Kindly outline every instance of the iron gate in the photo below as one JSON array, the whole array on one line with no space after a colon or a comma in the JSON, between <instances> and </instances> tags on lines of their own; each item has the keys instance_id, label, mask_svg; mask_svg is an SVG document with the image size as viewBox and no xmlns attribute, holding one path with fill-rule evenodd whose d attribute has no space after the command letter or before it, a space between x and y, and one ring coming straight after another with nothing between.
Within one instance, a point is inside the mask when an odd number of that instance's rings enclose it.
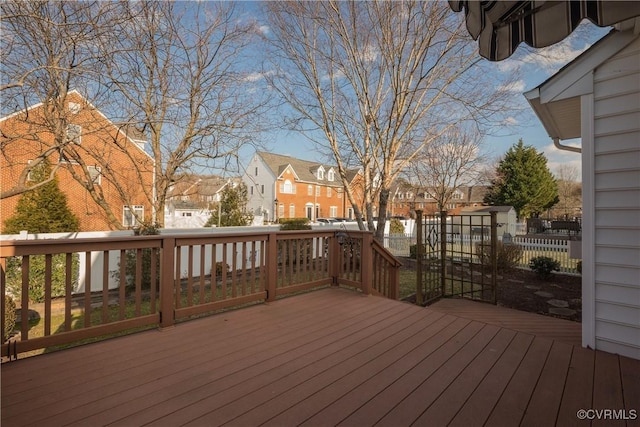
<instances>
[{"instance_id":1,"label":"iron gate","mask_svg":"<svg viewBox=\"0 0 640 427\"><path fill-rule=\"evenodd\" d=\"M496 304L496 287L497 265L496 258L497 233L496 212L490 212L490 215L447 215L446 211L439 214L423 216L422 211L416 210L417 236L416 254L417 262L417 279L416 300L417 304L424 305L443 297L462 297Z\"/></svg>"}]
</instances>

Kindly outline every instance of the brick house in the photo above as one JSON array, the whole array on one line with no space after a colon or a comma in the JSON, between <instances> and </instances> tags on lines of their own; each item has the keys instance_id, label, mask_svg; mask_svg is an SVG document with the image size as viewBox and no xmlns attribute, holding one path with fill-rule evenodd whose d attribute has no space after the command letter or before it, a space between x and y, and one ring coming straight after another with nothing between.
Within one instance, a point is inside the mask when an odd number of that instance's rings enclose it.
<instances>
[{"instance_id":1,"label":"brick house","mask_svg":"<svg viewBox=\"0 0 640 427\"><path fill-rule=\"evenodd\" d=\"M154 162L151 156L144 151L145 137L131 127L119 126L108 119L75 90L66 94L64 112L57 111L52 121L52 110L40 103L0 119L0 141L3 149L0 155L0 192L8 191L17 185L21 174L33 160L44 154L56 172L60 189L66 194L69 207L80 220L80 231L97 231L132 228L142 221L150 222L155 220L152 205ZM0 200L0 234L4 227L4 221L12 215L20 196L19 194ZM54 126L65 126L65 139L63 143L55 143Z\"/></svg>"},{"instance_id":2,"label":"brick house","mask_svg":"<svg viewBox=\"0 0 640 427\"><path fill-rule=\"evenodd\" d=\"M337 217L354 218L353 210L346 194L336 166L302 160L291 157L265 152L256 152L247 167L243 178L248 190L248 199L247 209L257 216L262 215L268 222L284 218L295 218L306 217L313 221L325 217ZM348 179L352 186L357 184L360 173L357 169L348 172Z\"/></svg>"}]
</instances>

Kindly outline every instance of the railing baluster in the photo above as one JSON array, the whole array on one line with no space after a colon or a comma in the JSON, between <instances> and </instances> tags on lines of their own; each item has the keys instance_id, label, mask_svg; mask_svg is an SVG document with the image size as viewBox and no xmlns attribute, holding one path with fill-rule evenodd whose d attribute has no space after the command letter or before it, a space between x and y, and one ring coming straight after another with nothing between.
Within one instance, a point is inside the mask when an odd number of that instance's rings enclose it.
<instances>
[{"instance_id":1,"label":"railing baluster","mask_svg":"<svg viewBox=\"0 0 640 427\"><path fill-rule=\"evenodd\" d=\"M22 257L22 278L21 301L21 340L25 341L28 340L29 320L29 290L30 262L30 258L28 255Z\"/></svg>"},{"instance_id":2,"label":"railing baluster","mask_svg":"<svg viewBox=\"0 0 640 427\"><path fill-rule=\"evenodd\" d=\"M187 278L187 300L186 307L194 305L193 304L193 245L188 245Z\"/></svg>"},{"instance_id":3,"label":"railing baluster","mask_svg":"<svg viewBox=\"0 0 640 427\"><path fill-rule=\"evenodd\" d=\"M139 317L141 313L142 292L143 270L142 271L143 263L143 249L139 247L136 251L136 262L135 295L135 316Z\"/></svg>"},{"instance_id":4,"label":"railing baluster","mask_svg":"<svg viewBox=\"0 0 640 427\"><path fill-rule=\"evenodd\" d=\"M206 291L205 284L205 256L206 248L203 243L200 247L200 256L199 287L199 303L204 305L205 299L205 295Z\"/></svg>"},{"instance_id":5,"label":"railing baluster","mask_svg":"<svg viewBox=\"0 0 640 427\"><path fill-rule=\"evenodd\" d=\"M47 336L51 335L51 324L52 306L51 308L52 300L52 254L45 254L45 284L44 307L44 335Z\"/></svg>"},{"instance_id":6,"label":"railing baluster","mask_svg":"<svg viewBox=\"0 0 640 427\"><path fill-rule=\"evenodd\" d=\"M65 323L64 330L68 332L71 330L71 316L72 294L72 275L73 253L66 253L65 256L65 311L64 309Z\"/></svg>"},{"instance_id":7,"label":"railing baluster","mask_svg":"<svg viewBox=\"0 0 640 427\"><path fill-rule=\"evenodd\" d=\"M119 320L125 320L126 292L127 281L126 272L126 265L128 260L126 251L121 249L120 254L120 263L119 286L118 291L119 297Z\"/></svg>"},{"instance_id":8,"label":"railing baluster","mask_svg":"<svg viewBox=\"0 0 640 427\"><path fill-rule=\"evenodd\" d=\"M84 305L84 327L87 328L91 326L91 252L85 252L85 282Z\"/></svg>"},{"instance_id":9,"label":"railing baluster","mask_svg":"<svg viewBox=\"0 0 640 427\"><path fill-rule=\"evenodd\" d=\"M102 323L104 324L108 323L109 319L109 251L105 250L103 253L103 273L102 278L103 282L102 297Z\"/></svg>"}]
</instances>

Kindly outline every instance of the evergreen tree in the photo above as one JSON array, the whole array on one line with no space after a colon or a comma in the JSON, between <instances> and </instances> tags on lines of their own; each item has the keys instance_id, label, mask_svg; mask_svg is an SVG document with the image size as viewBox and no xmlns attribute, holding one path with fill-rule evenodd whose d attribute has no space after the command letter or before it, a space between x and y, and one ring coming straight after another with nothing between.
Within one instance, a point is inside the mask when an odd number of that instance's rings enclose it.
<instances>
[{"instance_id":1,"label":"evergreen tree","mask_svg":"<svg viewBox=\"0 0 640 427\"><path fill-rule=\"evenodd\" d=\"M492 180L488 191L484 198L484 202L490 205L510 205L514 207L520 219L539 215L559 202L557 182L547 166L547 160L543 153L539 153L533 146L525 146L521 138L518 143L510 148L499 163L496 172L496 178Z\"/></svg>"},{"instance_id":2,"label":"evergreen tree","mask_svg":"<svg viewBox=\"0 0 640 427\"><path fill-rule=\"evenodd\" d=\"M18 201L14 215L5 221L5 233L16 234L25 229L30 233L47 233L79 231L79 220L68 207L66 195L60 191L57 177L48 183L23 194ZM51 172L51 166L45 161L31 172L31 180L35 183L41 182L48 178Z\"/></svg>"},{"instance_id":3,"label":"evergreen tree","mask_svg":"<svg viewBox=\"0 0 640 427\"><path fill-rule=\"evenodd\" d=\"M5 233L16 234L25 229L30 233L79 232L79 219L70 211L65 194L60 191L57 177L46 184L23 193L17 204L15 214L5 221ZM45 278L46 268L44 255L30 256L29 273L29 300L33 302L42 302L45 298ZM66 264L65 254L54 254L51 261L51 297L65 296ZM21 295L22 289L22 279L21 262L19 257L12 257L7 260L6 277L7 287L13 295ZM35 183L41 182L48 178L51 172L51 166L45 161L32 171L30 179ZM78 255L73 255L72 260L72 274L71 281L74 287L78 284Z\"/></svg>"},{"instance_id":4,"label":"evergreen tree","mask_svg":"<svg viewBox=\"0 0 640 427\"><path fill-rule=\"evenodd\" d=\"M217 205L213 207L211 216L205 225L206 227L217 226L223 227L234 226L244 226L249 225L253 218L251 214L246 212L246 205L248 200L247 189L243 183L235 187L228 185L223 189L221 196L221 200Z\"/></svg>"}]
</instances>

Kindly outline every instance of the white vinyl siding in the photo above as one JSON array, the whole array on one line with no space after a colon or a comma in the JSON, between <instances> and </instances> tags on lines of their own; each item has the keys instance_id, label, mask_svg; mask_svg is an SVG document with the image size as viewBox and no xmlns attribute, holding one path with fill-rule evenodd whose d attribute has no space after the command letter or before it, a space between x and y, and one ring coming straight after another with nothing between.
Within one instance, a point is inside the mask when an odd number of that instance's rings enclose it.
<instances>
[{"instance_id":1,"label":"white vinyl siding","mask_svg":"<svg viewBox=\"0 0 640 427\"><path fill-rule=\"evenodd\" d=\"M640 39L636 38L634 42L596 69L594 73L593 111L594 147L592 152L594 169L593 187L594 237L593 255L594 307L594 331L596 348L640 359L640 101Z\"/></svg>"}]
</instances>

